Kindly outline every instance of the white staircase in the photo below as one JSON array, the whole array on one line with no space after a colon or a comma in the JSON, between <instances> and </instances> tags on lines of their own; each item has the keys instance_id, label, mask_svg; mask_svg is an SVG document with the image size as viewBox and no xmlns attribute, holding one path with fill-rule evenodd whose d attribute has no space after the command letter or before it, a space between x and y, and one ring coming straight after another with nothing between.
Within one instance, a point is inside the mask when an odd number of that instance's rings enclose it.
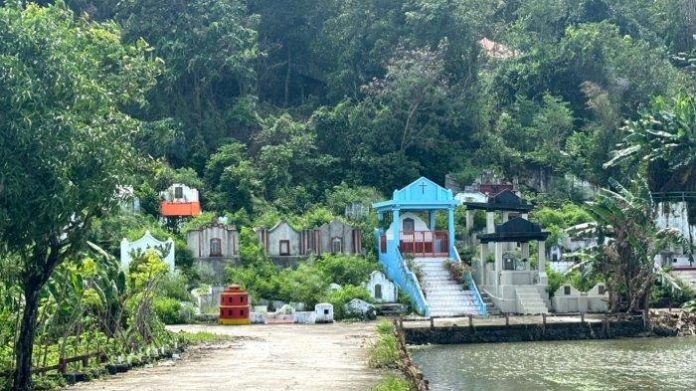
<instances>
[{"instance_id":1,"label":"white staircase","mask_svg":"<svg viewBox=\"0 0 696 391\"><path fill-rule=\"evenodd\" d=\"M536 287L532 286L516 286L515 291L517 297L518 309L520 309L522 314L534 315L535 314L548 314L549 312L547 306Z\"/></svg>"},{"instance_id":2,"label":"white staircase","mask_svg":"<svg viewBox=\"0 0 696 391\"><path fill-rule=\"evenodd\" d=\"M444 267L444 263L448 258L414 258L414 264L418 266L422 270L423 274L420 284L424 292L430 311L430 316L441 316L445 317L450 316L471 315L479 315L479 309L476 303L473 293L468 290L464 290L462 284L458 283L450 278L449 271Z\"/></svg>"}]
</instances>

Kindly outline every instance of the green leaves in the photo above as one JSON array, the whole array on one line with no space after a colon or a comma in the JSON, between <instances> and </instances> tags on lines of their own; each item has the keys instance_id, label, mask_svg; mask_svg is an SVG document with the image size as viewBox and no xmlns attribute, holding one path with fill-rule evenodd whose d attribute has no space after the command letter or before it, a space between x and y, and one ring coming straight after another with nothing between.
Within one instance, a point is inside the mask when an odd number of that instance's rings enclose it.
<instances>
[{"instance_id":1,"label":"green leaves","mask_svg":"<svg viewBox=\"0 0 696 391\"><path fill-rule=\"evenodd\" d=\"M675 190L685 190L694 186L696 179L693 174L696 161L696 102L693 95L682 93L671 99L655 98L649 107L641 110L639 119L628 121L622 129L626 135L613 154L612 159L606 163L604 167L611 167L622 164L635 163L640 160L655 164L664 163L672 178L663 178L652 176L651 183L655 189L664 191Z\"/></svg>"},{"instance_id":2,"label":"green leaves","mask_svg":"<svg viewBox=\"0 0 696 391\"><path fill-rule=\"evenodd\" d=\"M661 251L675 245L687 245L677 230L659 230L655 224L657 209L651 197L649 189L644 181L632 183L633 191L621 185L617 181L612 181L615 190L601 189L595 201L588 204L587 210L593 217L597 223L600 248L592 262L592 269L604 278L614 297L611 307L614 311L626 311L631 312L643 308L657 275L655 270L654 259ZM603 243L605 235L607 240Z\"/></svg>"},{"instance_id":3,"label":"green leaves","mask_svg":"<svg viewBox=\"0 0 696 391\"><path fill-rule=\"evenodd\" d=\"M26 8L8 7L0 9L0 81L4 85L0 95L0 113L4 120L0 127L0 153L3 157L3 190L0 202L0 219L4 224L0 237L16 250L59 233L75 219L99 213L111 204L116 185L123 180L131 159L130 138L138 124L121 110L121 105L129 103L143 103L145 91L152 85L159 66L146 58L147 47L143 45L127 46L120 43L118 30L114 24L97 24L74 18L71 13L58 6L43 8L29 4Z\"/></svg>"}]
</instances>

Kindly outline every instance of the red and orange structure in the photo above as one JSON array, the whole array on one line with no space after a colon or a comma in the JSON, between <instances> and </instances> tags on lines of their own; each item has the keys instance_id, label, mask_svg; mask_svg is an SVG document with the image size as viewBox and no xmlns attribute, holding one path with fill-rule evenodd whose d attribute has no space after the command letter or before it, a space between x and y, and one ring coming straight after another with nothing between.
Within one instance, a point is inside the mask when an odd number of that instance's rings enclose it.
<instances>
[{"instance_id":1,"label":"red and orange structure","mask_svg":"<svg viewBox=\"0 0 696 391\"><path fill-rule=\"evenodd\" d=\"M248 293L239 286L234 284L228 286L221 294L219 318L219 323L223 325L246 325L250 324L250 305Z\"/></svg>"}]
</instances>

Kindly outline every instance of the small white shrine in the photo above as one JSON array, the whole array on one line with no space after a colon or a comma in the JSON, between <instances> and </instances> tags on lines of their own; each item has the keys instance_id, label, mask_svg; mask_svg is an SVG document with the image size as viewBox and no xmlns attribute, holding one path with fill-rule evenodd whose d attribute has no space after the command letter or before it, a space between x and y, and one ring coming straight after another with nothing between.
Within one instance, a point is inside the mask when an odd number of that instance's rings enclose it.
<instances>
[{"instance_id":1,"label":"small white shrine","mask_svg":"<svg viewBox=\"0 0 696 391\"><path fill-rule=\"evenodd\" d=\"M373 271L370 275L369 279L366 285L366 288L376 303L393 303L398 301L398 287L392 282L380 271Z\"/></svg>"},{"instance_id":2,"label":"small white shrine","mask_svg":"<svg viewBox=\"0 0 696 391\"><path fill-rule=\"evenodd\" d=\"M152 236L150 232L146 231L143 237L131 242L125 237L121 242L121 252L120 256L122 269L127 270L131 261L136 254L142 253L149 249L155 250L166 264L167 264L170 270L174 270L175 266L175 245L173 239L170 238L165 241L161 241Z\"/></svg>"},{"instance_id":3,"label":"small white shrine","mask_svg":"<svg viewBox=\"0 0 696 391\"><path fill-rule=\"evenodd\" d=\"M318 303L315 307L315 323L334 323L334 309L332 304L328 303Z\"/></svg>"}]
</instances>

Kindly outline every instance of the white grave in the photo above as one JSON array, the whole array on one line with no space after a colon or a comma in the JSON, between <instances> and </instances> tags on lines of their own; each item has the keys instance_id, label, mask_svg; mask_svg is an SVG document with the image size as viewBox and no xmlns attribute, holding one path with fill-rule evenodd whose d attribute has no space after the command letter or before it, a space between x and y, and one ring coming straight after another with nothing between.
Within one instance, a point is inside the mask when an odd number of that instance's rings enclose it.
<instances>
[{"instance_id":1,"label":"white grave","mask_svg":"<svg viewBox=\"0 0 696 391\"><path fill-rule=\"evenodd\" d=\"M602 283L598 283L587 293L588 301L588 312L609 312L609 296L607 287Z\"/></svg>"},{"instance_id":2,"label":"white grave","mask_svg":"<svg viewBox=\"0 0 696 391\"><path fill-rule=\"evenodd\" d=\"M329 303L320 303L315 306L315 323L334 323L334 312L333 305Z\"/></svg>"},{"instance_id":3,"label":"white grave","mask_svg":"<svg viewBox=\"0 0 696 391\"><path fill-rule=\"evenodd\" d=\"M152 236L150 232L147 230L143 237L132 242L125 238L121 242L121 267L126 270L128 269L129 265L132 260L134 255L138 253L144 253L146 250L151 249L155 250L162 259L168 266L170 270L174 270L175 266L175 247L173 239L170 238L165 241L161 241Z\"/></svg>"},{"instance_id":4,"label":"white grave","mask_svg":"<svg viewBox=\"0 0 696 391\"><path fill-rule=\"evenodd\" d=\"M398 301L398 287L392 282L380 271L373 271L370 275L369 279L366 285L366 288L376 303L392 303Z\"/></svg>"},{"instance_id":5,"label":"white grave","mask_svg":"<svg viewBox=\"0 0 696 391\"><path fill-rule=\"evenodd\" d=\"M608 302L609 300L608 292L604 283L599 283L592 288L589 292L581 292L567 283L563 285L556 291L552 300L554 309L558 313L575 313L579 312L584 313L597 313L608 312L609 308Z\"/></svg>"}]
</instances>

